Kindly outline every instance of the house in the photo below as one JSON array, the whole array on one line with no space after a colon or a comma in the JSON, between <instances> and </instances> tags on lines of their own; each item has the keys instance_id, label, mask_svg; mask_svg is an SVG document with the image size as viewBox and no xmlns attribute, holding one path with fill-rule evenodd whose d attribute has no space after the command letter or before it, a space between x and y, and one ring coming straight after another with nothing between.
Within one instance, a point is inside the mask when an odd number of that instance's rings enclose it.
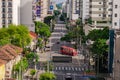
<instances>
[{"instance_id":1,"label":"house","mask_svg":"<svg viewBox=\"0 0 120 80\"><path fill-rule=\"evenodd\" d=\"M32 39L32 40L29 46L30 46L30 48L32 51L36 49L37 42L38 36L35 32L31 31L29 33Z\"/></svg>"},{"instance_id":2,"label":"house","mask_svg":"<svg viewBox=\"0 0 120 80\"><path fill-rule=\"evenodd\" d=\"M8 44L6 45L5 45L1 47L0 48L0 70L1 68L0 72L2 69L2 74L0 74L0 78L3 78L1 79L0 80L6 80L11 79L13 65L14 65L19 62L21 58L21 54L23 50L22 48L9 44Z\"/></svg>"},{"instance_id":3,"label":"house","mask_svg":"<svg viewBox=\"0 0 120 80\"><path fill-rule=\"evenodd\" d=\"M0 60L0 80L4 80L5 76L5 67L6 61L1 59Z\"/></svg>"}]
</instances>

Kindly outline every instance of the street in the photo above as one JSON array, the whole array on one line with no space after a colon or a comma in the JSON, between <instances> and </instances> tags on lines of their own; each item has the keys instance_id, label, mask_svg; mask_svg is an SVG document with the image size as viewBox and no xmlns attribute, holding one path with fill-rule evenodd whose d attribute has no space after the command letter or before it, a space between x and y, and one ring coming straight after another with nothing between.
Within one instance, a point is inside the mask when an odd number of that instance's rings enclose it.
<instances>
[{"instance_id":1,"label":"street","mask_svg":"<svg viewBox=\"0 0 120 80\"><path fill-rule=\"evenodd\" d=\"M73 56L72 58L72 62L70 63L62 63L52 62L54 66L53 72L54 72L57 77L57 79L55 80L63 80L65 79L65 75L68 73L71 73L71 77L75 80L87 80L87 78L83 78L82 76L84 75L84 71L88 70L87 64L86 66L84 63L84 56L80 54L76 55L78 56ZM65 46L73 47L73 46L70 42L60 41L60 38L64 36L65 35L67 31L65 25L66 24L56 24L55 29L54 27L54 31L49 39L50 41L47 45L47 46L51 46L51 50L49 51L44 52L46 53L40 54L40 62L49 60L51 61L52 56L64 56L60 54L60 46L66 45ZM40 65L38 66L40 66L39 69L44 70L44 66Z\"/></svg>"}]
</instances>

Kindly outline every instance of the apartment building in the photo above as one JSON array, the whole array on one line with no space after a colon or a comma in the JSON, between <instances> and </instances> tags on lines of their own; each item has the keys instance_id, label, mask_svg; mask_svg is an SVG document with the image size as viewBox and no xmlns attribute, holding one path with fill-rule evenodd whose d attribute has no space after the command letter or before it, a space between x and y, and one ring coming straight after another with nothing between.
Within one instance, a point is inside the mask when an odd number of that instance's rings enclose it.
<instances>
[{"instance_id":1,"label":"apartment building","mask_svg":"<svg viewBox=\"0 0 120 80\"><path fill-rule=\"evenodd\" d=\"M112 28L115 29L120 29L120 0L113 0L113 9L112 22Z\"/></svg>"},{"instance_id":2,"label":"apartment building","mask_svg":"<svg viewBox=\"0 0 120 80\"><path fill-rule=\"evenodd\" d=\"M79 17L80 11L79 7L80 3L80 0L67 0L67 16L69 19L70 20L77 20Z\"/></svg>"},{"instance_id":3,"label":"apartment building","mask_svg":"<svg viewBox=\"0 0 120 80\"><path fill-rule=\"evenodd\" d=\"M7 26L12 23L17 25L20 24L20 0L0 0L0 28L3 27Z\"/></svg>"},{"instance_id":4,"label":"apartment building","mask_svg":"<svg viewBox=\"0 0 120 80\"><path fill-rule=\"evenodd\" d=\"M79 5L80 9L80 14L79 15L82 20L83 24L85 23L85 20L89 18L89 9L90 11L89 6L90 8L89 4L90 4L89 0L80 0L80 7Z\"/></svg>"},{"instance_id":5,"label":"apartment building","mask_svg":"<svg viewBox=\"0 0 120 80\"><path fill-rule=\"evenodd\" d=\"M13 24L17 25L21 24L25 25L29 28L30 32L31 30L34 31L34 24L32 18L32 0L0 0L0 28L4 27L8 27L9 24Z\"/></svg>"},{"instance_id":6,"label":"apartment building","mask_svg":"<svg viewBox=\"0 0 120 80\"><path fill-rule=\"evenodd\" d=\"M107 25L107 27L111 26L111 22L112 12L112 0L90 0L90 17L92 21L92 23L91 27L93 27L93 29L97 29L106 27Z\"/></svg>"},{"instance_id":7,"label":"apartment building","mask_svg":"<svg viewBox=\"0 0 120 80\"><path fill-rule=\"evenodd\" d=\"M18 0L16 1L20 1L20 16L17 17L20 17L20 24L26 25L30 31L35 31L34 23L33 23L32 10L32 4L33 0ZM17 0L13 0L13 2L15 1Z\"/></svg>"},{"instance_id":8,"label":"apartment building","mask_svg":"<svg viewBox=\"0 0 120 80\"><path fill-rule=\"evenodd\" d=\"M48 4L49 6L48 2L49 4L49 0L33 0L33 20L38 21L44 21L44 19L47 15L49 7Z\"/></svg>"}]
</instances>

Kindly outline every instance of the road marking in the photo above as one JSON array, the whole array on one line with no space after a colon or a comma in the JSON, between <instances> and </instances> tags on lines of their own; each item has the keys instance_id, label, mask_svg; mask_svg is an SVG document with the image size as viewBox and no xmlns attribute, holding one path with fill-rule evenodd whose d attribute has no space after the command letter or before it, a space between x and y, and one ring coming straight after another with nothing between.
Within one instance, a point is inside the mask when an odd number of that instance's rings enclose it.
<instances>
[{"instance_id":1,"label":"road marking","mask_svg":"<svg viewBox=\"0 0 120 80\"><path fill-rule=\"evenodd\" d=\"M57 70L57 66L56 69L54 70Z\"/></svg>"},{"instance_id":2,"label":"road marking","mask_svg":"<svg viewBox=\"0 0 120 80\"><path fill-rule=\"evenodd\" d=\"M71 70L71 67L69 67L69 70Z\"/></svg>"},{"instance_id":3,"label":"road marking","mask_svg":"<svg viewBox=\"0 0 120 80\"><path fill-rule=\"evenodd\" d=\"M77 67L75 69L77 72Z\"/></svg>"},{"instance_id":4,"label":"road marking","mask_svg":"<svg viewBox=\"0 0 120 80\"><path fill-rule=\"evenodd\" d=\"M59 70L61 70L61 67L59 67Z\"/></svg>"},{"instance_id":5,"label":"road marking","mask_svg":"<svg viewBox=\"0 0 120 80\"><path fill-rule=\"evenodd\" d=\"M72 67L73 72L74 71L74 67Z\"/></svg>"},{"instance_id":6,"label":"road marking","mask_svg":"<svg viewBox=\"0 0 120 80\"><path fill-rule=\"evenodd\" d=\"M81 71L81 68L79 66L79 71Z\"/></svg>"},{"instance_id":7,"label":"road marking","mask_svg":"<svg viewBox=\"0 0 120 80\"><path fill-rule=\"evenodd\" d=\"M82 68L82 71L84 71L84 68Z\"/></svg>"},{"instance_id":8,"label":"road marking","mask_svg":"<svg viewBox=\"0 0 120 80\"><path fill-rule=\"evenodd\" d=\"M64 70L64 67L62 67L62 70Z\"/></svg>"},{"instance_id":9,"label":"road marking","mask_svg":"<svg viewBox=\"0 0 120 80\"><path fill-rule=\"evenodd\" d=\"M69 68L65 67L65 71L66 70Z\"/></svg>"}]
</instances>

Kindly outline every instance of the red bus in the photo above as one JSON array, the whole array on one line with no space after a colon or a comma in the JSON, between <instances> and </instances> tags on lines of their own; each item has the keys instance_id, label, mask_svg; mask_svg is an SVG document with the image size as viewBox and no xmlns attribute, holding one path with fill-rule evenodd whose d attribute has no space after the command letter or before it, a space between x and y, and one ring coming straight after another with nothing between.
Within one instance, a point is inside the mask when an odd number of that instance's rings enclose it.
<instances>
[{"instance_id":1,"label":"red bus","mask_svg":"<svg viewBox=\"0 0 120 80\"><path fill-rule=\"evenodd\" d=\"M60 51L61 55L62 54L68 55L75 56L78 54L76 50L73 48L65 46L61 46Z\"/></svg>"}]
</instances>

